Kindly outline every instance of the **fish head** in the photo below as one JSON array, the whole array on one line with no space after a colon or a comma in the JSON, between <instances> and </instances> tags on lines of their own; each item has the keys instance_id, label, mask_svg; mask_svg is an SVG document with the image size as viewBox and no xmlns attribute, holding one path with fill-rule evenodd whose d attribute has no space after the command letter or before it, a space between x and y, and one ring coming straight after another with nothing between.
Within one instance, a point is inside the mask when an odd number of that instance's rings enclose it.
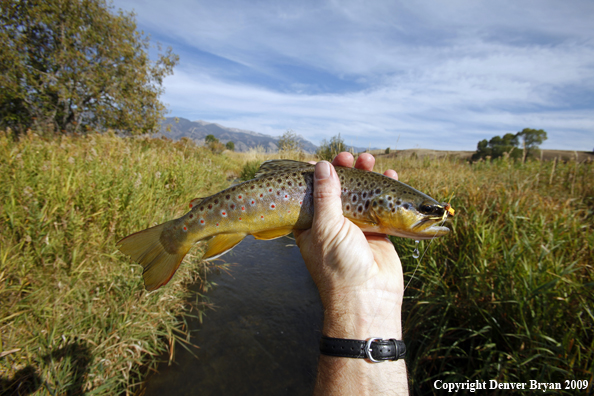
<instances>
[{"instance_id":1,"label":"fish head","mask_svg":"<svg viewBox=\"0 0 594 396\"><path fill-rule=\"evenodd\" d=\"M382 200L384 205L375 204L371 206L375 208L376 216L382 232L391 235L419 240L430 239L443 236L450 232L449 228L443 225L453 217L454 211L448 203L440 203L425 194L421 194L417 196L408 195L407 199L389 201L388 206L385 206L386 199Z\"/></svg>"}]
</instances>

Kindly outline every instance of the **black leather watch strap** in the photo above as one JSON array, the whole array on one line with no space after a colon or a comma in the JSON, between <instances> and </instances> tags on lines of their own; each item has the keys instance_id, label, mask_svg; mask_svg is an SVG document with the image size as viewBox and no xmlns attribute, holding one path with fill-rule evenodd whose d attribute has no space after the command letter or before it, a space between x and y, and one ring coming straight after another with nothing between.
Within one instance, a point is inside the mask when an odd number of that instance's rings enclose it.
<instances>
[{"instance_id":1,"label":"black leather watch strap","mask_svg":"<svg viewBox=\"0 0 594 396\"><path fill-rule=\"evenodd\" d=\"M400 340L378 338L374 337L367 340L358 340L334 338L322 336L320 344L320 352L325 355L339 357L359 358L368 359L374 362L380 362L388 360L396 360L404 358L406 353L406 348L404 342Z\"/></svg>"}]
</instances>

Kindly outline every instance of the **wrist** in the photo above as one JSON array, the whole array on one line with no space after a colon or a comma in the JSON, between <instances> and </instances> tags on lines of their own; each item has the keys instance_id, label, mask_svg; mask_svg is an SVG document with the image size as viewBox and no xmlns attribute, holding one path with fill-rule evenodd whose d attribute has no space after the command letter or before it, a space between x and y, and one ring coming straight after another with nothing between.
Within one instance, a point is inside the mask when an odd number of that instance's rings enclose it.
<instances>
[{"instance_id":1,"label":"wrist","mask_svg":"<svg viewBox=\"0 0 594 396\"><path fill-rule=\"evenodd\" d=\"M323 299L325 309L322 333L328 337L358 339L367 339L371 337L376 337L402 339L401 315L402 295L382 290L358 290L350 293L338 293L329 298Z\"/></svg>"}]
</instances>

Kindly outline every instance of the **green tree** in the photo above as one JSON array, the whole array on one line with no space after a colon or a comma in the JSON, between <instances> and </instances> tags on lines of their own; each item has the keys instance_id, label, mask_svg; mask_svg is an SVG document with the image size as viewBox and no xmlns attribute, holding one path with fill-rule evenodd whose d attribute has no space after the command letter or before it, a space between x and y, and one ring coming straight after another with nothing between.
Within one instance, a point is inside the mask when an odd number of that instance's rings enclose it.
<instances>
[{"instance_id":1,"label":"green tree","mask_svg":"<svg viewBox=\"0 0 594 396\"><path fill-rule=\"evenodd\" d=\"M289 129L279 138L278 145L279 152L300 152L303 150L303 146L299 139L298 135L294 131Z\"/></svg>"},{"instance_id":2,"label":"green tree","mask_svg":"<svg viewBox=\"0 0 594 396\"><path fill-rule=\"evenodd\" d=\"M332 137L329 142L324 139L319 147L316 152L316 155L322 160L332 161L332 160L339 152L347 151L347 148L344 142L339 133L338 135Z\"/></svg>"},{"instance_id":3,"label":"green tree","mask_svg":"<svg viewBox=\"0 0 594 396\"><path fill-rule=\"evenodd\" d=\"M233 151L234 151L235 147L234 142L230 141L225 144L227 145L225 145L228 150Z\"/></svg>"},{"instance_id":4,"label":"green tree","mask_svg":"<svg viewBox=\"0 0 594 396\"><path fill-rule=\"evenodd\" d=\"M0 10L0 127L10 127L19 134L29 128L52 128L59 132L83 132L90 128L102 130L109 128L136 133L150 132L157 129L166 109L159 99L163 79L171 73L179 58L169 50L162 54L160 47L156 62L151 61L148 56L149 38L137 31L133 14L120 11L113 13L112 8L105 0L31 0L3 1Z\"/></svg>"},{"instance_id":5,"label":"green tree","mask_svg":"<svg viewBox=\"0 0 594 396\"><path fill-rule=\"evenodd\" d=\"M528 128L524 128L522 131L517 133L516 136L517 138L522 140L523 154L523 163L529 155L533 154L538 150L538 146L543 143L547 138L547 132L541 129L537 130Z\"/></svg>"},{"instance_id":6,"label":"green tree","mask_svg":"<svg viewBox=\"0 0 594 396\"><path fill-rule=\"evenodd\" d=\"M518 158L521 154L517 148L518 144L518 139L516 135L511 133L507 133L503 137L497 136L492 137L488 142L485 138L477 144L477 152L472 157L473 160L483 159L489 157L493 159L508 155L511 158Z\"/></svg>"},{"instance_id":7,"label":"green tree","mask_svg":"<svg viewBox=\"0 0 594 396\"><path fill-rule=\"evenodd\" d=\"M219 138L218 140L214 135L210 134L205 137L205 143L215 143L219 142Z\"/></svg>"}]
</instances>

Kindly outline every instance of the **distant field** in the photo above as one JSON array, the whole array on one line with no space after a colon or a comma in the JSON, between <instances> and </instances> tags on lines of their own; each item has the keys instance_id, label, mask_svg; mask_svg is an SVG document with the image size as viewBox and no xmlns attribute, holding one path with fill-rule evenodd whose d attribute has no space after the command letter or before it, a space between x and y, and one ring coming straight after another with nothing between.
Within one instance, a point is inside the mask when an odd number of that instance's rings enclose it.
<instances>
[{"instance_id":1,"label":"distant field","mask_svg":"<svg viewBox=\"0 0 594 396\"><path fill-rule=\"evenodd\" d=\"M380 156L390 158L406 158L415 156L419 158L423 158L427 157L432 158L438 158L453 157L463 159L470 159L475 152L476 151L450 151L442 150L420 149L408 149L404 150L396 150L392 151L388 154L385 154L385 150L372 150L368 152L376 156ZM553 160L556 158L562 161L573 161L577 157L579 162L590 161L594 161L594 152L580 151L554 150L542 150L542 160Z\"/></svg>"}]
</instances>

